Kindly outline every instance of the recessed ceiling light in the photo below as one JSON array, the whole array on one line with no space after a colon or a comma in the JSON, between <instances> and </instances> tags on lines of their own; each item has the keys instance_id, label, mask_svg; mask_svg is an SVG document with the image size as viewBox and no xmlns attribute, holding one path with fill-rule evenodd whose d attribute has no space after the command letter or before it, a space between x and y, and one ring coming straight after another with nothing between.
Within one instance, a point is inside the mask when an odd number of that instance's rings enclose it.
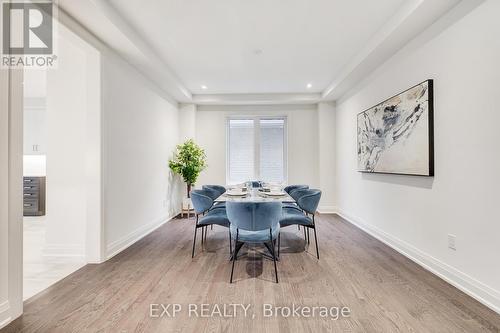
<instances>
[{"instance_id":1,"label":"recessed ceiling light","mask_svg":"<svg viewBox=\"0 0 500 333\"><path fill-rule=\"evenodd\" d=\"M205 85L201 85L201 89L205 90L209 88Z\"/></svg>"},{"instance_id":2,"label":"recessed ceiling light","mask_svg":"<svg viewBox=\"0 0 500 333\"><path fill-rule=\"evenodd\" d=\"M308 83L307 86L308 89L312 88L312 83Z\"/></svg>"}]
</instances>

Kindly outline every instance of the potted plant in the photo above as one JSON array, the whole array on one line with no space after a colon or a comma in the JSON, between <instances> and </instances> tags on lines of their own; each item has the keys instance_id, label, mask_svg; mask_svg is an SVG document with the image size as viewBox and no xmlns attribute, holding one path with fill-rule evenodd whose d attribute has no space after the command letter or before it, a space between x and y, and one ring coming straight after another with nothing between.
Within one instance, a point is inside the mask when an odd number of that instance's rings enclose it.
<instances>
[{"instance_id":1,"label":"potted plant","mask_svg":"<svg viewBox=\"0 0 500 333\"><path fill-rule=\"evenodd\" d=\"M194 185L201 171L205 169L206 165L206 156L204 150L200 147L191 138L182 144L177 145L173 158L169 162L169 166L172 171L182 177L187 186L187 197L190 198L191 187Z\"/></svg>"}]
</instances>

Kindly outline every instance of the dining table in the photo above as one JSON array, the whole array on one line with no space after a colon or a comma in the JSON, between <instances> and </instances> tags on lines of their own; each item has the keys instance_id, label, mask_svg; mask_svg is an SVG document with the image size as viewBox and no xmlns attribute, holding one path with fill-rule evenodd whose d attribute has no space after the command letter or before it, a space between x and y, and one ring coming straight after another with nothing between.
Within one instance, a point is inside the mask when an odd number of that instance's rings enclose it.
<instances>
[{"instance_id":1,"label":"dining table","mask_svg":"<svg viewBox=\"0 0 500 333\"><path fill-rule=\"evenodd\" d=\"M282 190L272 190L268 191L264 188L250 188L246 190L240 189L236 190L234 189L230 189L215 199L215 203L222 202L232 201L241 202L272 202L291 203L295 203L295 200L286 192Z\"/></svg>"}]
</instances>

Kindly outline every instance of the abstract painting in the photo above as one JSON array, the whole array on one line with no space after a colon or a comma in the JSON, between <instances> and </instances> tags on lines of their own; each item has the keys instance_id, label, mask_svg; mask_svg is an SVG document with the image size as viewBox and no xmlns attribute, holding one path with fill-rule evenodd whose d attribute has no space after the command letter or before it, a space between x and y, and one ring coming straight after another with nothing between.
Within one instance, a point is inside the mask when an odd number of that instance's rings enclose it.
<instances>
[{"instance_id":1,"label":"abstract painting","mask_svg":"<svg viewBox=\"0 0 500 333\"><path fill-rule=\"evenodd\" d=\"M433 125L433 80L427 80L359 114L357 119L358 171L364 172L430 176L434 176Z\"/></svg>"}]
</instances>

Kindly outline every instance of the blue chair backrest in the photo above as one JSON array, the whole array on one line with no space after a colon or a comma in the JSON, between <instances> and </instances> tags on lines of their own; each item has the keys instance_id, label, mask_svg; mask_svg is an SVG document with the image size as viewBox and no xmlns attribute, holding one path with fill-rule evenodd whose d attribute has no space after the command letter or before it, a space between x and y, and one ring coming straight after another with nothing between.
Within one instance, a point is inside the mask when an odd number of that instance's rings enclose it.
<instances>
[{"instance_id":1,"label":"blue chair backrest","mask_svg":"<svg viewBox=\"0 0 500 333\"><path fill-rule=\"evenodd\" d=\"M289 194L294 191L300 189L307 189L310 187L307 185L289 185L284 188L284 191L288 193Z\"/></svg>"},{"instance_id":2,"label":"blue chair backrest","mask_svg":"<svg viewBox=\"0 0 500 333\"><path fill-rule=\"evenodd\" d=\"M203 186L202 189L204 192L205 190L208 195L208 196L214 200L218 198L222 193L221 193L217 190L211 187L207 186Z\"/></svg>"},{"instance_id":3,"label":"blue chair backrest","mask_svg":"<svg viewBox=\"0 0 500 333\"><path fill-rule=\"evenodd\" d=\"M191 200L193 204L193 207L196 213L199 214L204 212L211 208L213 204L213 200L211 196L212 192L205 190L193 190L191 193Z\"/></svg>"},{"instance_id":4,"label":"blue chair backrest","mask_svg":"<svg viewBox=\"0 0 500 333\"><path fill-rule=\"evenodd\" d=\"M226 192L226 188L224 186L218 185L204 185L203 184L202 189L206 189L207 188L215 190L219 192L220 194L218 195L220 195Z\"/></svg>"},{"instance_id":5,"label":"blue chair backrest","mask_svg":"<svg viewBox=\"0 0 500 333\"><path fill-rule=\"evenodd\" d=\"M298 206L302 209L308 213L313 214L315 214L316 211L321 197L321 191L316 189L308 189L306 190L298 190L294 192L294 194L299 191L305 191L300 193L302 195L298 198L297 202Z\"/></svg>"},{"instance_id":6,"label":"blue chair backrest","mask_svg":"<svg viewBox=\"0 0 500 333\"><path fill-rule=\"evenodd\" d=\"M297 203L298 201L298 199L304 195L309 194L309 188L299 188L301 189L296 189L290 192L289 194Z\"/></svg>"},{"instance_id":7,"label":"blue chair backrest","mask_svg":"<svg viewBox=\"0 0 500 333\"><path fill-rule=\"evenodd\" d=\"M274 229L277 227L282 216L282 206L281 202L244 202L228 201L226 204L227 216L232 226L241 229L249 231L257 231L269 229Z\"/></svg>"}]
</instances>

